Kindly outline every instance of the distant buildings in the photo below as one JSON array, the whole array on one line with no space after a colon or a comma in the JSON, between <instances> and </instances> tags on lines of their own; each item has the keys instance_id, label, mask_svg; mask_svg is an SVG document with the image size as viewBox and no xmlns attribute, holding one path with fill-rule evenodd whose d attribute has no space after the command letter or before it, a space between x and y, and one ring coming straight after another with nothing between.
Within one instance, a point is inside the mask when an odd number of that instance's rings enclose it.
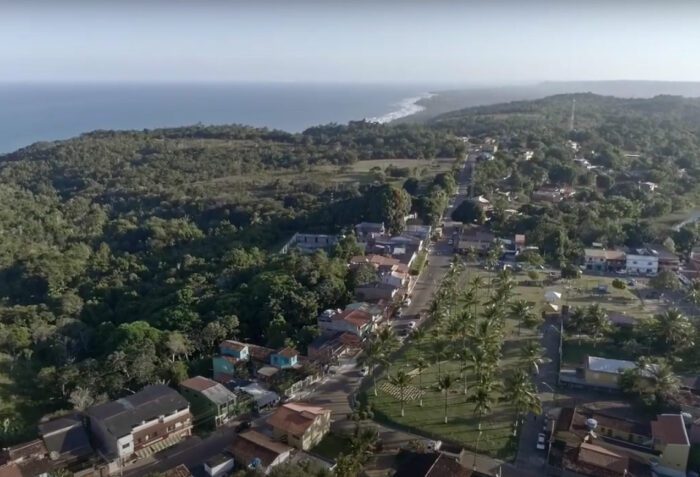
<instances>
[{"instance_id":1,"label":"distant buildings","mask_svg":"<svg viewBox=\"0 0 700 477\"><path fill-rule=\"evenodd\" d=\"M660 271L668 271L677 272L680 268L680 258L661 245L648 245L647 246L625 250L613 250L601 248L584 248L584 263L586 270L597 272L608 272L625 273L631 275L654 276Z\"/></svg>"}]
</instances>

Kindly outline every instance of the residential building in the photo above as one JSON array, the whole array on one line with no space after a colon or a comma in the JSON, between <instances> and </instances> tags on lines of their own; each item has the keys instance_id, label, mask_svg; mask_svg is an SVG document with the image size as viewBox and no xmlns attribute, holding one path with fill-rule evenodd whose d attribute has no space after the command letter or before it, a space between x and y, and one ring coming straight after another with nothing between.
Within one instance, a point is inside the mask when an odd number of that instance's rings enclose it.
<instances>
[{"instance_id":1,"label":"residential building","mask_svg":"<svg viewBox=\"0 0 700 477\"><path fill-rule=\"evenodd\" d=\"M473 225L469 224L462 227L456 239L454 239L454 245L455 251L462 253L466 253L470 250L473 250L478 253L485 253L491 247L495 240L495 235L489 231L486 227Z\"/></svg>"},{"instance_id":2,"label":"residential building","mask_svg":"<svg viewBox=\"0 0 700 477\"><path fill-rule=\"evenodd\" d=\"M414 452L402 449L397 456L398 467L396 472L393 477L474 477L485 474L473 472L464 467L454 458L438 452L430 452L426 453Z\"/></svg>"},{"instance_id":3,"label":"residential building","mask_svg":"<svg viewBox=\"0 0 700 477\"><path fill-rule=\"evenodd\" d=\"M430 240L432 231L432 227L429 225L407 224L403 235L409 236L413 236L421 240L423 244L427 244Z\"/></svg>"},{"instance_id":4,"label":"residential building","mask_svg":"<svg viewBox=\"0 0 700 477\"><path fill-rule=\"evenodd\" d=\"M236 389L245 394L253 403L253 407L258 411L270 408L275 406L280 402L280 397L278 394L263 387L257 383L249 383Z\"/></svg>"},{"instance_id":5,"label":"residential building","mask_svg":"<svg viewBox=\"0 0 700 477\"><path fill-rule=\"evenodd\" d=\"M639 182L639 185L640 189L646 192L654 192L658 187L657 183L646 181L644 182Z\"/></svg>"},{"instance_id":6,"label":"residential building","mask_svg":"<svg viewBox=\"0 0 700 477\"><path fill-rule=\"evenodd\" d=\"M631 249L626 255L626 270L628 274L643 275L650 275L652 276L657 274L659 265L658 254L653 250L645 248L639 248L637 249Z\"/></svg>"},{"instance_id":7,"label":"residential building","mask_svg":"<svg viewBox=\"0 0 700 477\"><path fill-rule=\"evenodd\" d=\"M299 233L295 233L280 251L281 254L285 254L292 250L296 250L302 253L313 253L319 250L323 250L327 252L331 251L339 241L340 237L336 235Z\"/></svg>"},{"instance_id":8,"label":"residential building","mask_svg":"<svg viewBox=\"0 0 700 477\"><path fill-rule=\"evenodd\" d=\"M559 202L562 200L562 196L558 188L542 188L532 192L531 197L532 201L539 202Z\"/></svg>"},{"instance_id":9,"label":"residential building","mask_svg":"<svg viewBox=\"0 0 700 477\"><path fill-rule=\"evenodd\" d=\"M181 393L189 402L191 406L191 411L197 424L208 424L214 427L218 427L226 423L236 415L237 411L237 398L235 394L221 384L213 380L201 376L197 376L183 381L179 384Z\"/></svg>"},{"instance_id":10,"label":"residential building","mask_svg":"<svg viewBox=\"0 0 700 477\"><path fill-rule=\"evenodd\" d=\"M626 255L624 251L620 250L609 250L601 248L586 248L584 251L584 261L586 269L590 271L601 272L615 272L624 271L626 267Z\"/></svg>"},{"instance_id":11,"label":"residential building","mask_svg":"<svg viewBox=\"0 0 700 477\"><path fill-rule=\"evenodd\" d=\"M669 476L685 477L686 473L690 449L690 443L683 417L679 414L663 414L658 416L651 424L652 435L654 440L654 449L660 453L657 466L655 466L658 474Z\"/></svg>"},{"instance_id":12,"label":"residential building","mask_svg":"<svg viewBox=\"0 0 700 477\"><path fill-rule=\"evenodd\" d=\"M238 435L231 446L230 451L233 455L235 460L242 466L261 471L264 475L268 474L271 469L289 459L293 449L287 445L273 440L264 434L254 430L249 430Z\"/></svg>"},{"instance_id":13,"label":"residential building","mask_svg":"<svg viewBox=\"0 0 700 477\"><path fill-rule=\"evenodd\" d=\"M631 361L604 358L592 356L587 356L584 365L584 377L586 384L596 387L616 389L619 388L619 376L626 370L636 368L636 364Z\"/></svg>"},{"instance_id":14,"label":"residential building","mask_svg":"<svg viewBox=\"0 0 700 477\"><path fill-rule=\"evenodd\" d=\"M364 337L373 330L374 326L373 316L369 313L360 309L347 309L343 311L337 310L326 310L320 314L317 320L318 326L322 334L334 334L338 332L346 332L351 333L361 338Z\"/></svg>"},{"instance_id":15,"label":"residential building","mask_svg":"<svg viewBox=\"0 0 700 477\"><path fill-rule=\"evenodd\" d=\"M86 460L94 455L94 450L91 446L83 416L78 413L72 413L39 424L39 433L45 445L47 451L52 461L59 462L63 465L67 465Z\"/></svg>"},{"instance_id":16,"label":"residential building","mask_svg":"<svg viewBox=\"0 0 700 477\"><path fill-rule=\"evenodd\" d=\"M276 352L273 352L270 358L270 364L279 368L282 369L293 367L297 365L298 361L299 355L298 351L290 347L286 347Z\"/></svg>"},{"instance_id":17,"label":"residential building","mask_svg":"<svg viewBox=\"0 0 700 477\"><path fill-rule=\"evenodd\" d=\"M646 474L631 473L630 456L622 452L612 450L602 446L586 442L582 442L577 446L570 446L566 448L562 461L563 467L580 475L599 477L624 477L641 476Z\"/></svg>"},{"instance_id":18,"label":"residential building","mask_svg":"<svg viewBox=\"0 0 700 477\"><path fill-rule=\"evenodd\" d=\"M322 364L328 364L347 354L353 355L360 351L362 346L362 341L358 335L348 332L337 332L332 334L325 334L318 337L308 345L307 351L309 359Z\"/></svg>"},{"instance_id":19,"label":"residential building","mask_svg":"<svg viewBox=\"0 0 700 477\"><path fill-rule=\"evenodd\" d=\"M267 424L272 427L275 438L298 449L308 450L317 445L330 430L331 416L331 410L303 403L294 402L281 405L267 420Z\"/></svg>"},{"instance_id":20,"label":"residential building","mask_svg":"<svg viewBox=\"0 0 700 477\"><path fill-rule=\"evenodd\" d=\"M234 464L234 460L233 456L225 452L214 455L204 462L204 470L209 477L218 477L229 474L233 470Z\"/></svg>"},{"instance_id":21,"label":"residential building","mask_svg":"<svg viewBox=\"0 0 700 477\"><path fill-rule=\"evenodd\" d=\"M675 253L671 251L663 245L651 245L646 248L655 251L658 259L658 272L665 271L678 272L680 269L680 257Z\"/></svg>"},{"instance_id":22,"label":"residential building","mask_svg":"<svg viewBox=\"0 0 700 477\"><path fill-rule=\"evenodd\" d=\"M378 301L393 302L399 300L403 295L400 287L380 282L374 282L356 287L355 292L355 296L357 299L369 302Z\"/></svg>"},{"instance_id":23,"label":"residential building","mask_svg":"<svg viewBox=\"0 0 700 477\"><path fill-rule=\"evenodd\" d=\"M148 456L155 450L160 450L173 445L191 434L192 420L188 401L174 390L164 385L151 385L130 396L91 407L87 411L91 434L102 454L112 459L117 459L122 462L135 456L141 458Z\"/></svg>"},{"instance_id":24,"label":"residential building","mask_svg":"<svg viewBox=\"0 0 700 477\"><path fill-rule=\"evenodd\" d=\"M377 236L384 235L386 232L386 230L383 223L361 222L355 226L355 233L359 242L364 243Z\"/></svg>"},{"instance_id":25,"label":"residential building","mask_svg":"<svg viewBox=\"0 0 700 477\"><path fill-rule=\"evenodd\" d=\"M271 357L275 350L265 347L233 340L226 340L219 344L220 355L212 357L213 371L214 380L224 383L231 381L237 375L237 371L241 368L250 369L249 362L264 363L269 363Z\"/></svg>"}]
</instances>

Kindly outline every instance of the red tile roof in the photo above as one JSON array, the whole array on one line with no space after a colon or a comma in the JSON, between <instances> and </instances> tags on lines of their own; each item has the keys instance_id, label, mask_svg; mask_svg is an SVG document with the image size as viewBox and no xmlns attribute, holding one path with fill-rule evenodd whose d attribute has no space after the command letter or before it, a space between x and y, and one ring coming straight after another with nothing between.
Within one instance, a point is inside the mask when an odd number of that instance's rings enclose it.
<instances>
[{"instance_id":1,"label":"red tile roof","mask_svg":"<svg viewBox=\"0 0 700 477\"><path fill-rule=\"evenodd\" d=\"M276 354L287 358L291 358L299 355L298 351L293 348L289 347L285 347L277 352Z\"/></svg>"},{"instance_id":2,"label":"red tile roof","mask_svg":"<svg viewBox=\"0 0 700 477\"><path fill-rule=\"evenodd\" d=\"M337 314L332 318L335 320L342 320L352 324L358 328L366 325L370 323L373 317L367 312L363 310L359 309L349 309Z\"/></svg>"},{"instance_id":3,"label":"red tile roof","mask_svg":"<svg viewBox=\"0 0 700 477\"><path fill-rule=\"evenodd\" d=\"M196 376L183 381L180 384L181 387L185 387L197 391L203 391L217 385L217 382L207 378L200 376Z\"/></svg>"},{"instance_id":4,"label":"red tile roof","mask_svg":"<svg viewBox=\"0 0 700 477\"><path fill-rule=\"evenodd\" d=\"M294 435L299 436L303 435L306 431L315 421L317 417L327 413L330 414L330 410L315 406L299 403L288 403L278 408L268 419L267 423L273 427Z\"/></svg>"},{"instance_id":5,"label":"red tile roof","mask_svg":"<svg viewBox=\"0 0 700 477\"><path fill-rule=\"evenodd\" d=\"M654 439L666 444L689 445L689 440L683 419L680 414L664 414L657 416L657 419L651 422L652 436L653 434Z\"/></svg>"}]
</instances>

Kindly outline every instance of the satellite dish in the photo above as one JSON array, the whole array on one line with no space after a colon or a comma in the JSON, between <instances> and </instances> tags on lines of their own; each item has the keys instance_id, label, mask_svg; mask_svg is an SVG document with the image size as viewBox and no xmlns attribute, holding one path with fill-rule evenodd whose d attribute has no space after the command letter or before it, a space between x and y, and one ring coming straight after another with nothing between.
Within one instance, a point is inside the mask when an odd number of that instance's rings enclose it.
<instances>
[{"instance_id":1,"label":"satellite dish","mask_svg":"<svg viewBox=\"0 0 700 477\"><path fill-rule=\"evenodd\" d=\"M590 431L592 431L596 429L598 424L596 419L591 418L587 418L585 422L586 426L589 430Z\"/></svg>"}]
</instances>

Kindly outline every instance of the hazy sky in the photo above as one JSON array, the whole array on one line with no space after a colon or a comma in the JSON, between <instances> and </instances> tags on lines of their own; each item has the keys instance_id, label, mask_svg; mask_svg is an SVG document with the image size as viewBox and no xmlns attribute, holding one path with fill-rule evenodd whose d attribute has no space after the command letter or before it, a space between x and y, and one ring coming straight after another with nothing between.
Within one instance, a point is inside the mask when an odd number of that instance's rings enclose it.
<instances>
[{"instance_id":1,"label":"hazy sky","mask_svg":"<svg viewBox=\"0 0 700 477\"><path fill-rule=\"evenodd\" d=\"M0 80L16 81L87 80L210 80L459 83L469 84L529 82L543 80L632 79L700 81L700 1L652 0L569 0L401 1L395 0L300 1L133 0L56 0L40 2L32 0L0 0Z\"/></svg>"}]
</instances>

